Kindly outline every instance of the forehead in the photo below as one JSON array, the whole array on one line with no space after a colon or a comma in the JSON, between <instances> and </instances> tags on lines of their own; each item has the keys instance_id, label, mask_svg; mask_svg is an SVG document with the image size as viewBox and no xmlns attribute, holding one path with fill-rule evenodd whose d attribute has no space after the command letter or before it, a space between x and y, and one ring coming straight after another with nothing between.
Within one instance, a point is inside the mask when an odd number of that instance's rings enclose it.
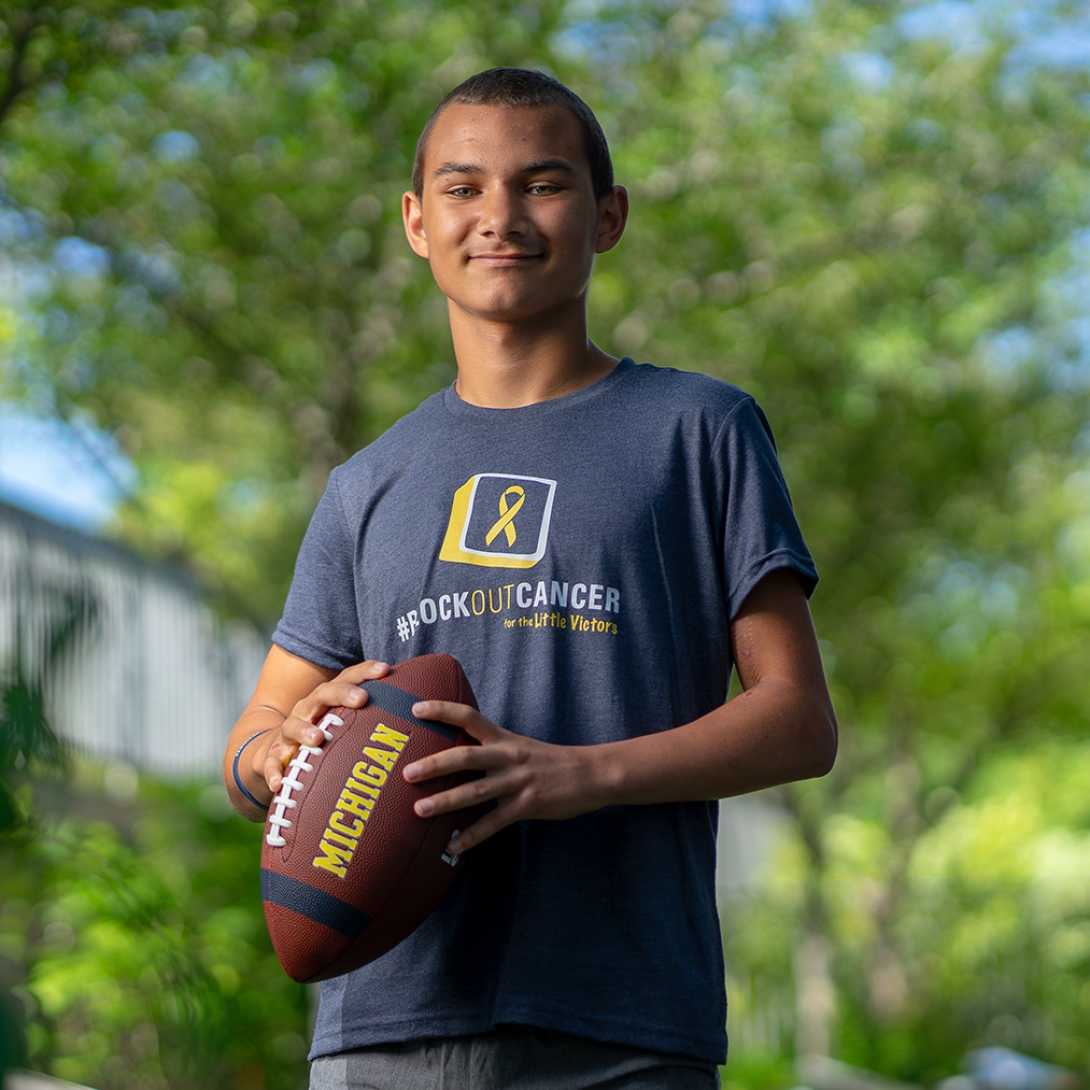
<instances>
[{"instance_id":1,"label":"forehead","mask_svg":"<svg viewBox=\"0 0 1090 1090\"><path fill-rule=\"evenodd\" d=\"M436 119L424 151L424 174L425 184L434 177L436 171L451 164L473 165L488 170L513 170L547 160L564 159L591 179L582 127L574 115L562 106L513 107L452 103Z\"/></svg>"}]
</instances>

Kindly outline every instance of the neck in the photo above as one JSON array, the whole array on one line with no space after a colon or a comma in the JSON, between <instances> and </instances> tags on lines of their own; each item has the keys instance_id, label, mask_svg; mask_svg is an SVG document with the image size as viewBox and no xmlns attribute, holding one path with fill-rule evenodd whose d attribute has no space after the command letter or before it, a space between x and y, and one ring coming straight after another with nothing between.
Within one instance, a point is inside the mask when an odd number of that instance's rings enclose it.
<instances>
[{"instance_id":1,"label":"neck","mask_svg":"<svg viewBox=\"0 0 1090 1090\"><path fill-rule=\"evenodd\" d=\"M589 385L608 374L618 361L594 345L587 335L585 313L581 308L576 320L558 321L555 312L540 324L490 321L461 313L452 306L450 316L455 355L458 367L457 393L465 401L485 408L514 408L554 399Z\"/></svg>"}]
</instances>

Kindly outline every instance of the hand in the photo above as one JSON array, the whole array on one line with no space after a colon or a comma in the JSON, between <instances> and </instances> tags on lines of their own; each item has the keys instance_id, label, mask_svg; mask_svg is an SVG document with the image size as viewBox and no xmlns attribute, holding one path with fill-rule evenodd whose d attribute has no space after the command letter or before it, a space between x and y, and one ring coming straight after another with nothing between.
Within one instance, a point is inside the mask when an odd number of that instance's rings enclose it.
<instances>
[{"instance_id":1,"label":"hand","mask_svg":"<svg viewBox=\"0 0 1090 1090\"><path fill-rule=\"evenodd\" d=\"M280 789L285 769L301 745L320 747L324 738L323 732L316 725L330 708L340 706L359 708L366 704L368 697L367 691L359 687L360 682L381 678L390 671L387 663L373 660L368 660L347 668L335 677L319 684L305 697L296 702L279 727L270 731L270 740L263 754L259 745L253 759L254 773L263 778L274 796Z\"/></svg>"},{"instance_id":2,"label":"hand","mask_svg":"<svg viewBox=\"0 0 1090 1090\"><path fill-rule=\"evenodd\" d=\"M454 747L407 765L402 774L407 781L417 783L461 771L481 771L485 775L418 801L413 808L418 817L427 817L496 799L498 805L448 843L448 851L456 854L475 846L513 822L531 819L565 819L595 810L607 803L600 759L601 747L554 745L512 733L496 725L470 706L444 701L422 701L413 706L413 714L422 719L437 720L463 729L481 745Z\"/></svg>"}]
</instances>

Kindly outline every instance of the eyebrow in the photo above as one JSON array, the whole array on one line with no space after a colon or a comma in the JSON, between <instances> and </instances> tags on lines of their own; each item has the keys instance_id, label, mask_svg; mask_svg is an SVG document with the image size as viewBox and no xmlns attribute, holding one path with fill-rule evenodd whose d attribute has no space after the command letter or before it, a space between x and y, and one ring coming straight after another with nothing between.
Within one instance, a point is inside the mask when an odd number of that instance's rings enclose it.
<instances>
[{"instance_id":1,"label":"eyebrow","mask_svg":"<svg viewBox=\"0 0 1090 1090\"><path fill-rule=\"evenodd\" d=\"M571 174L575 172L574 168L568 161L561 158L553 158L538 161L528 164L523 168L523 172L529 174L555 170Z\"/></svg>"},{"instance_id":2,"label":"eyebrow","mask_svg":"<svg viewBox=\"0 0 1090 1090\"><path fill-rule=\"evenodd\" d=\"M441 177L456 174L473 174L480 173L482 168L475 164L470 163L448 162L439 166L433 173L433 177Z\"/></svg>"},{"instance_id":3,"label":"eyebrow","mask_svg":"<svg viewBox=\"0 0 1090 1090\"><path fill-rule=\"evenodd\" d=\"M558 171L570 174L575 174L574 166L566 160L561 158L552 158L531 162L521 167L520 172L526 174L534 174L549 171ZM433 173L433 177L438 178L450 175L461 174L477 174L484 173L484 168L477 164L465 162L448 162L440 165Z\"/></svg>"}]
</instances>

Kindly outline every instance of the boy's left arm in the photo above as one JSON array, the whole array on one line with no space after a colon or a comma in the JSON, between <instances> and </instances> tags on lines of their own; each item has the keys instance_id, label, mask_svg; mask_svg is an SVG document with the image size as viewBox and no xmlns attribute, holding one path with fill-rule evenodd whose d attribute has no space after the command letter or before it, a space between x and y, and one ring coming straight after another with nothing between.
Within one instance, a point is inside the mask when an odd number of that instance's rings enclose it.
<instances>
[{"instance_id":1,"label":"boy's left arm","mask_svg":"<svg viewBox=\"0 0 1090 1090\"><path fill-rule=\"evenodd\" d=\"M416 814L425 816L492 799L498 804L450 844L453 851L467 850L509 824L520 820L569 818L607 806L717 799L828 773L837 751L837 727L804 590L797 576L787 568L770 572L749 594L731 628L734 658L744 692L697 720L670 730L599 745L567 746L542 742L506 731L467 706L430 700L414 706L414 715L460 726L481 743L480 747L457 747L407 766L403 773L409 781L424 781L462 768L483 771L484 776L416 803Z\"/></svg>"}]
</instances>

